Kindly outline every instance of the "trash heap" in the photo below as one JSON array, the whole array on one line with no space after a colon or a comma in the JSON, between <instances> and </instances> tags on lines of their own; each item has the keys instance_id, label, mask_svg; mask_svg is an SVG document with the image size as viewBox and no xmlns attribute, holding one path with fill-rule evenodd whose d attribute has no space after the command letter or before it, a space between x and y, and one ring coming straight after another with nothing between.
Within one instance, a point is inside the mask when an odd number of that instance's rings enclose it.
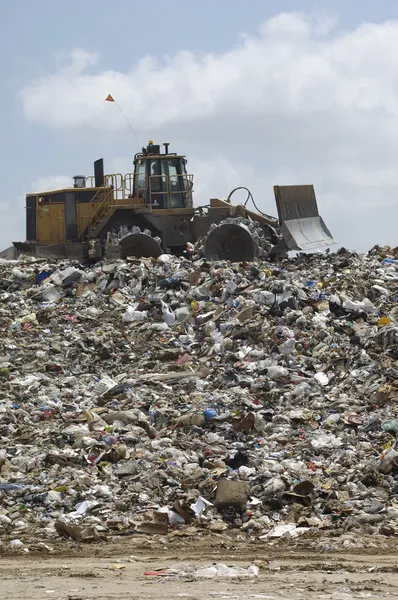
<instances>
[{"instance_id":1,"label":"trash heap","mask_svg":"<svg viewBox=\"0 0 398 600\"><path fill-rule=\"evenodd\" d=\"M238 529L241 535L263 539L353 531L391 535L398 533L398 251L376 246L365 257L342 249L335 254L298 255L277 265L265 262L249 264L212 263L163 255L157 259L134 259L85 266L71 262L26 258L0 262L0 320L2 340L0 355L0 536L14 548L23 547L26 535L44 541L58 536L82 542L106 540L118 535L165 535L178 529L189 535Z\"/></svg>"}]
</instances>

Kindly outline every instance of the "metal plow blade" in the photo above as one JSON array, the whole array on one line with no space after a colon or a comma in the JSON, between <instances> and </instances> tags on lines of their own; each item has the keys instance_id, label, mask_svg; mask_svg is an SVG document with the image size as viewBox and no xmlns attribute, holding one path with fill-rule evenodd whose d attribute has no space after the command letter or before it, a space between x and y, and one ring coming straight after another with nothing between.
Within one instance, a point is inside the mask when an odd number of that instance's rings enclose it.
<instances>
[{"instance_id":1,"label":"metal plow blade","mask_svg":"<svg viewBox=\"0 0 398 600\"><path fill-rule=\"evenodd\" d=\"M228 260L234 262L249 261L253 261L257 253L256 245L249 230L245 225L233 223L222 223L212 230L207 237L204 249L206 258L210 260Z\"/></svg>"},{"instance_id":2,"label":"metal plow blade","mask_svg":"<svg viewBox=\"0 0 398 600\"><path fill-rule=\"evenodd\" d=\"M19 252L24 254L31 255L35 254L36 250L36 249L35 245L28 242L13 242L13 245L15 249Z\"/></svg>"},{"instance_id":3,"label":"metal plow blade","mask_svg":"<svg viewBox=\"0 0 398 600\"><path fill-rule=\"evenodd\" d=\"M281 228L282 235L289 250L305 250L314 249L319 247L332 245L336 243L326 226L322 218L319 216L300 219L290 220L282 223Z\"/></svg>"},{"instance_id":4,"label":"metal plow blade","mask_svg":"<svg viewBox=\"0 0 398 600\"><path fill-rule=\"evenodd\" d=\"M142 258L159 257L162 253L159 243L152 237L144 233L131 233L122 238L119 242L121 249L121 257L124 258L131 257Z\"/></svg>"},{"instance_id":5,"label":"metal plow blade","mask_svg":"<svg viewBox=\"0 0 398 600\"><path fill-rule=\"evenodd\" d=\"M314 249L319 247L332 245L336 243L323 220L319 214L313 185L298 185L296 186L274 186L275 197L283 238L289 250L305 250Z\"/></svg>"}]
</instances>

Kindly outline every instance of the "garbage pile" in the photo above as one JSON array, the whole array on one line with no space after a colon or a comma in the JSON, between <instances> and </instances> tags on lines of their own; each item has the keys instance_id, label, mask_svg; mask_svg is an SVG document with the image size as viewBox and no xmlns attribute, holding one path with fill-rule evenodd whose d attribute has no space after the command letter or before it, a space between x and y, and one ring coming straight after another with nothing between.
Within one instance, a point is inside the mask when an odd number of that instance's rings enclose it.
<instances>
[{"instance_id":1,"label":"garbage pile","mask_svg":"<svg viewBox=\"0 0 398 600\"><path fill-rule=\"evenodd\" d=\"M38 542L58 537L80 542L103 541L118 535L164 535L177 530L188 534L239 530L240 534L265 540L348 531L394 535L398 532L398 252L390 248L375 247L365 257L342 249L335 254L298 255L277 265L265 262L247 264L213 263L164 255L156 259L132 259L86 266L71 262L26 258L0 262L0 320L2 341L0 355L0 535L16 548L24 545L24 536L33 535Z\"/></svg>"}]
</instances>

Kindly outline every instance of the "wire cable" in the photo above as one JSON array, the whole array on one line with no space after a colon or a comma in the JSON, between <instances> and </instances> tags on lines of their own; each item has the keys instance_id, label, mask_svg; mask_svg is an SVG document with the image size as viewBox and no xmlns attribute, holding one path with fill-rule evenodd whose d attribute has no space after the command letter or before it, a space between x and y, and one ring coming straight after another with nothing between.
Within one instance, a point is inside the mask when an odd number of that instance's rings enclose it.
<instances>
[{"instance_id":1,"label":"wire cable","mask_svg":"<svg viewBox=\"0 0 398 600\"><path fill-rule=\"evenodd\" d=\"M276 221L276 219L260 210L256 204L253 195L249 189L247 187L243 186L239 186L239 187L234 188L230 193L227 199L229 201L234 193L237 191L241 190L245 190L248 194L245 202L243 205L245 208L250 199L251 200L253 205L259 214L260 214L270 220L275 221Z\"/></svg>"}]
</instances>

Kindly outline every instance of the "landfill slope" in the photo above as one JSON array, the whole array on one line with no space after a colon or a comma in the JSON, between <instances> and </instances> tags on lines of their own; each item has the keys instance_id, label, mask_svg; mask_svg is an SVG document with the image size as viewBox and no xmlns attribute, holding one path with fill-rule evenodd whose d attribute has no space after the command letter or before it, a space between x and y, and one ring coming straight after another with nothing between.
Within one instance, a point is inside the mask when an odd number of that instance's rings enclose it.
<instances>
[{"instance_id":1,"label":"landfill slope","mask_svg":"<svg viewBox=\"0 0 398 600\"><path fill-rule=\"evenodd\" d=\"M127 538L166 543L170 536L196 539L223 535L263 544L294 544L305 539L318 550L364 547L370 538L386 544L398 532L397 370L398 348L398 255L395 249L375 247L365 256L342 250L335 254L298 255L277 265L265 262L238 264L192 261L163 254L159 259L130 260L86 266L66 261L53 262L28 258L0 262L1 389L0 406L0 550L7 553L53 552L55 548L106 544Z\"/></svg>"}]
</instances>

